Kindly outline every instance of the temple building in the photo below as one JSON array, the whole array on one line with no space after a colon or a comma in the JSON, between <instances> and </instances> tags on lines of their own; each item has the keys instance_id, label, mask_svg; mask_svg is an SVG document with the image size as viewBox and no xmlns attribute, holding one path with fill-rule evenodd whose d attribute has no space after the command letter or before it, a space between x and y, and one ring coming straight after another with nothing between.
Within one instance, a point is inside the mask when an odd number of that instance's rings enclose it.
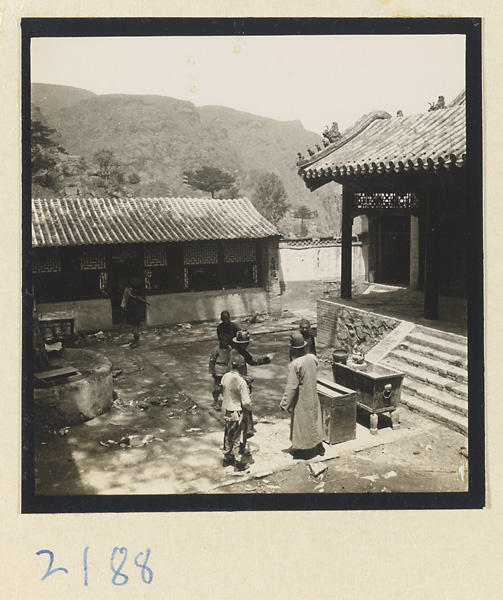
<instances>
[{"instance_id":1,"label":"temple building","mask_svg":"<svg viewBox=\"0 0 503 600\"><path fill-rule=\"evenodd\" d=\"M32 199L32 267L34 296L40 313L67 313L75 320L75 329L93 331L109 328L120 321L120 304L125 283L132 280L149 302L145 310L146 325L157 325L219 318L221 310L229 310L233 314L246 314L255 310L277 314L281 312L279 277L279 234L275 227L259 214L248 199L165 198L151 199L139 198Z\"/></svg>"},{"instance_id":2,"label":"temple building","mask_svg":"<svg viewBox=\"0 0 503 600\"><path fill-rule=\"evenodd\" d=\"M406 285L413 289L424 290L424 318L438 319L438 296L467 297L467 257L468 237L466 175L466 99L463 91L450 105L434 105L424 114L392 117L387 113L378 111L365 116L342 135L327 137L324 148L304 159L300 154L298 164L299 174L309 189L314 190L331 182L339 183L343 188L342 227L341 298L351 299L352 267L352 226L354 217L361 217L367 226L366 241L366 279L377 283Z\"/></svg>"}]
</instances>

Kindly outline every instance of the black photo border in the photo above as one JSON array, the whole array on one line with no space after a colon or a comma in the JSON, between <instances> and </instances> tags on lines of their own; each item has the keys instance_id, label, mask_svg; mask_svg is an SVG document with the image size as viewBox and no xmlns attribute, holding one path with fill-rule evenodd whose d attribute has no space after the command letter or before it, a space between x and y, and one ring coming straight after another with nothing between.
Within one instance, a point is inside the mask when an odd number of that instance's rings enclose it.
<instances>
[{"instance_id":1,"label":"black photo border","mask_svg":"<svg viewBox=\"0 0 503 600\"><path fill-rule=\"evenodd\" d=\"M34 514L55 513L97 513L197 511L269 511L409 509L475 509L485 507L484 354L483 273L482 88L481 18L363 18L21 18L22 144L22 436L21 479L21 512ZM31 209L30 134L31 97L30 64L30 43L33 38L48 37L185 36L398 35L422 35L426 34L458 34L466 37L467 180L469 236L468 259L468 299L469 419L469 467L467 492L428 493L324 494L243 494L105 495L43 496L35 494L35 475L33 397L32 296L31 277Z\"/></svg>"}]
</instances>

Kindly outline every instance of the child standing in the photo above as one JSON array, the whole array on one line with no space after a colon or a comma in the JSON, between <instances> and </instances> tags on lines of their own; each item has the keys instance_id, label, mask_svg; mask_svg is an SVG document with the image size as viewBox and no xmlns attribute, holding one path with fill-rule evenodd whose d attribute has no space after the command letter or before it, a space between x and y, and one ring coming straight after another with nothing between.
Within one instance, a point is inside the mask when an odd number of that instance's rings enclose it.
<instances>
[{"instance_id":1,"label":"child standing","mask_svg":"<svg viewBox=\"0 0 503 600\"><path fill-rule=\"evenodd\" d=\"M229 344L229 338L226 334L222 333L219 336L219 343L211 352L209 363L209 373L213 376L214 384L212 393L213 395L213 408L217 411L221 411L222 401L220 400L222 376L227 372L229 363L231 348Z\"/></svg>"},{"instance_id":2,"label":"child standing","mask_svg":"<svg viewBox=\"0 0 503 600\"><path fill-rule=\"evenodd\" d=\"M243 377L238 373L244 362L243 356L238 355L234 355L231 360L231 370L222 377L223 401L222 408L224 412L225 427L223 452L224 450L223 466L235 465L235 471L245 471L251 466L243 461L243 452L241 442L241 438L243 423L243 410L251 411L252 408L248 385Z\"/></svg>"}]
</instances>

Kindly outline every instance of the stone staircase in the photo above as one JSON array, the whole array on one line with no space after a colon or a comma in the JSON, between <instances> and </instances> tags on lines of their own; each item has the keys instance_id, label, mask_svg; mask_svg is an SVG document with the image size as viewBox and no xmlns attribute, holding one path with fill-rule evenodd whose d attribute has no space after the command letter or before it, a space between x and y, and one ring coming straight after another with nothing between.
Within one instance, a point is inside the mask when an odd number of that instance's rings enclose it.
<instances>
[{"instance_id":1,"label":"stone staircase","mask_svg":"<svg viewBox=\"0 0 503 600\"><path fill-rule=\"evenodd\" d=\"M467 341L465 337L420 326L415 326L379 360L380 364L404 373L404 377L401 398L401 403L413 410L444 424L451 429L468 434L468 383L467 360Z\"/></svg>"}]
</instances>

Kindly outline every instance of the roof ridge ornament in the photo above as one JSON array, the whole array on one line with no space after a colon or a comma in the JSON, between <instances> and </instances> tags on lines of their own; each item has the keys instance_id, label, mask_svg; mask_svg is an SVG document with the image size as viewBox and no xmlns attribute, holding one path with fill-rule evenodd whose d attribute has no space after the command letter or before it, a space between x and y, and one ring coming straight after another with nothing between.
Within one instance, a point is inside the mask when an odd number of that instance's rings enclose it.
<instances>
[{"instance_id":1,"label":"roof ridge ornament","mask_svg":"<svg viewBox=\"0 0 503 600\"><path fill-rule=\"evenodd\" d=\"M342 134L338 131L338 123L334 122L329 130L328 125L323 134L324 138L323 142L325 147L319 152L315 153L308 148L309 158L305 159L301 153L297 153L298 159L297 166L303 168L322 157L326 156L335 150L339 148L351 140L362 132L376 120L391 118L391 115L385 111L376 110L363 116L351 127Z\"/></svg>"}]
</instances>

